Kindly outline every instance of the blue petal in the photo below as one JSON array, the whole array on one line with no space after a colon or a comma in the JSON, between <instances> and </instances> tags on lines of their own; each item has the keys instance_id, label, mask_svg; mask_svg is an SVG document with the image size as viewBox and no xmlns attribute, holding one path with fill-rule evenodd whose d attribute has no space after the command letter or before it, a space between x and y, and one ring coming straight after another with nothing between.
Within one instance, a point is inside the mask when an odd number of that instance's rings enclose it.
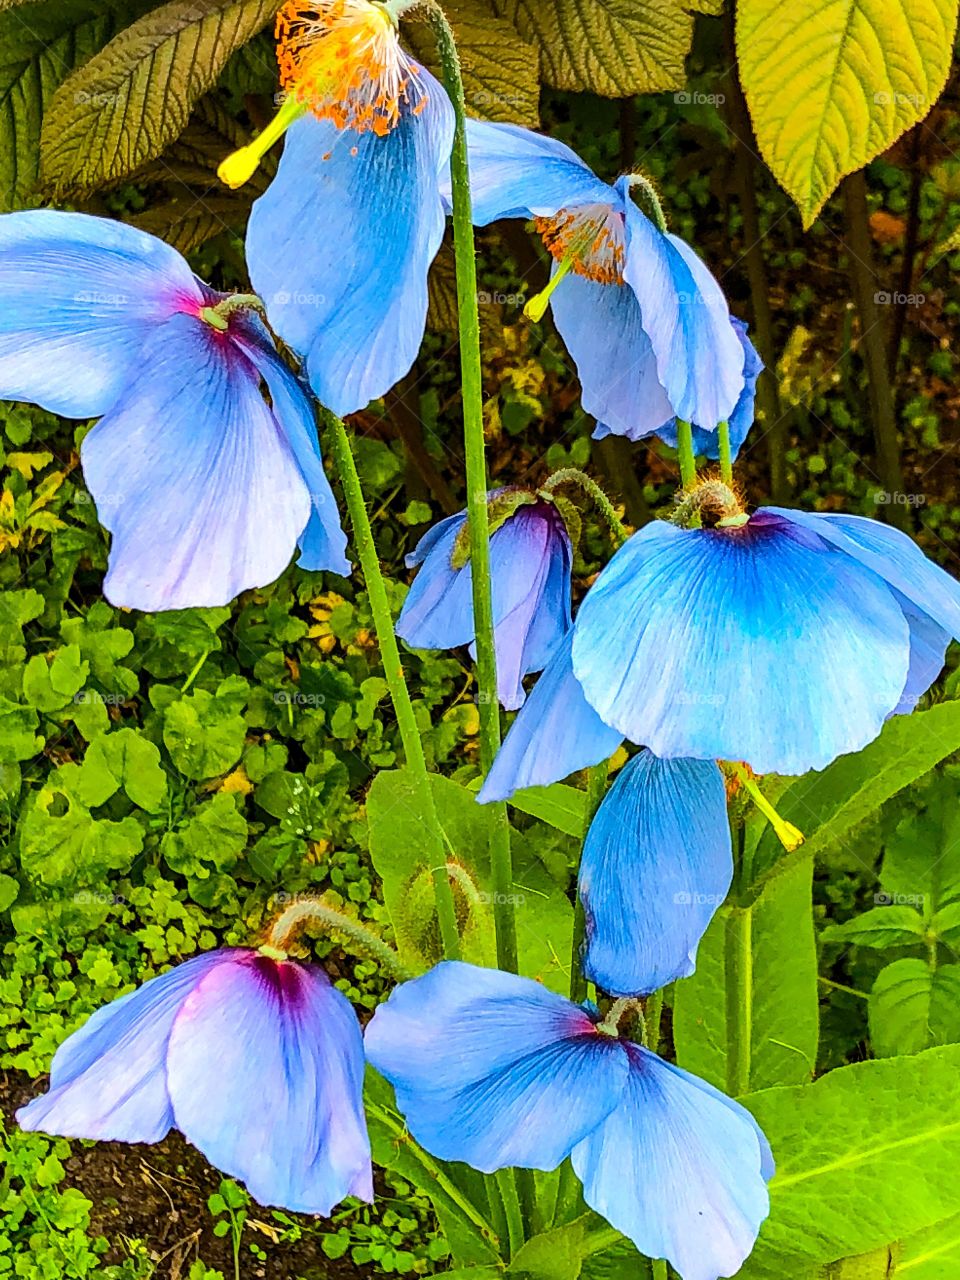
<instances>
[{"instance_id":1,"label":"blue petal","mask_svg":"<svg viewBox=\"0 0 960 1280\"><path fill-rule=\"evenodd\" d=\"M407 560L409 565L422 564L411 585L396 625L396 634L412 648L444 649L470 643L475 633L473 614L471 579L468 571L453 568L451 559L458 536L466 518L466 513L459 513L440 522L423 537Z\"/></svg>"},{"instance_id":2,"label":"blue petal","mask_svg":"<svg viewBox=\"0 0 960 1280\"><path fill-rule=\"evenodd\" d=\"M734 868L723 778L714 761L661 760L644 750L625 766L604 799L590 827L584 847L578 888L586 914L585 975L604 991L617 996L632 996L653 991L693 972L699 940L728 892Z\"/></svg>"},{"instance_id":3,"label":"blue petal","mask_svg":"<svg viewBox=\"0 0 960 1280\"><path fill-rule=\"evenodd\" d=\"M249 335L240 330L234 334L234 341L243 349L266 382L272 402L273 410L296 460L311 498L312 514L299 540L301 551L298 563L304 569L313 571L326 570L348 577L352 567L345 554L347 539L342 527L336 501L322 464L313 405L306 389L281 360L267 335L254 324L250 324Z\"/></svg>"},{"instance_id":4,"label":"blue petal","mask_svg":"<svg viewBox=\"0 0 960 1280\"><path fill-rule=\"evenodd\" d=\"M875 573L956 639L960 639L960 583L927 557L909 536L897 529L869 518L843 514L812 513L771 507L764 510L810 530Z\"/></svg>"},{"instance_id":5,"label":"blue petal","mask_svg":"<svg viewBox=\"0 0 960 1280\"><path fill-rule=\"evenodd\" d=\"M764 367L758 353L747 335L747 326L736 317L731 316L731 322L744 348L744 387L728 423L732 457L735 459L754 421L757 380ZM693 428L693 443L695 454L716 460L719 456L718 436L716 430L709 431L697 427ZM665 443L677 448L676 418L658 433Z\"/></svg>"},{"instance_id":6,"label":"blue petal","mask_svg":"<svg viewBox=\"0 0 960 1280\"><path fill-rule=\"evenodd\" d=\"M58 1048L51 1065L49 1091L18 1110L17 1119L21 1129L78 1138L151 1143L161 1140L175 1123L167 1091L165 1065L167 1046L174 1018L191 990L230 953L212 952L194 958L146 982L142 987L99 1009Z\"/></svg>"},{"instance_id":7,"label":"blue petal","mask_svg":"<svg viewBox=\"0 0 960 1280\"><path fill-rule=\"evenodd\" d=\"M622 202L612 187L598 179L580 157L569 147L557 140L516 125L471 120L466 121L473 217L475 225L485 225L501 218L551 216L563 207L596 202L619 206ZM449 200L449 178L445 192Z\"/></svg>"},{"instance_id":8,"label":"blue petal","mask_svg":"<svg viewBox=\"0 0 960 1280\"><path fill-rule=\"evenodd\" d=\"M600 1035L584 1010L527 978L456 962L445 962L413 981L400 985L376 1012L364 1035L368 1059L396 1088L397 1105L415 1139L439 1159L463 1161L486 1173L510 1166L554 1170L584 1136L596 1128L618 1103L627 1075L627 1059L618 1042Z\"/></svg>"},{"instance_id":9,"label":"blue petal","mask_svg":"<svg viewBox=\"0 0 960 1280\"><path fill-rule=\"evenodd\" d=\"M744 349L730 322L728 306L719 285L697 255L679 237L661 232L637 207L629 196L628 179L620 179L616 187L625 200L627 239L624 279L636 294L642 312L643 324L655 354L659 379L677 417L712 431L721 420L730 420L744 387Z\"/></svg>"},{"instance_id":10,"label":"blue petal","mask_svg":"<svg viewBox=\"0 0 960 1280\"><path fill-rule=\"evenodd\" d=\"M658 379L656 360L644 327L640 308L633 290L625 285L597 283L578 275L567 275L552 295L551 303L554 321L578 369L583 409L598 419L605 429L597 432L598 439L609 433L623 435L634 441L660 431L675 411Z\"/></svg>"},{"instance_id":11,"label":"blue petal","mask_svg":"<svg viewBox=\"0 0 960 1280\"><path fill-rule=\"evenodd\" d=\"M769 1211L769 1198L763 1174L764 1154L753 1119L700 1081L636 1045L628 1045L631 1073L619 1107L573 1151L573 1167L583 1183L584 1200L651 1258L667 1258L683 1280L712 1280L737 1273L753 1247L761 1225Z\"/></svg>"},{"instance_id":12,"label":"blue petal","mask_svg":"<svg viewBox=\"0 0 960 1280\"><path fill-rule=\"evenodd\" d=\"M306 484L273 415L261 396L257 372L230 340L193 316L179 315L164 323L144 345L137 371L112 409L84 439L81 450L84 474L103 524L114 534L103 592L112 603L124 607L154 610L223 605L245 589L270 583L285 569L311 511Z\"/></svg>"},{"instance_id":13,"label":"blue petal","mask_svg":"<svg viewBox=\"0 0 960 1280\"><path fill-rule=\"evenodd\" d=\"M508 732L478 796L479 803L508 799L515 791L531 786L546 786L584 768L601 762L613 754L623 742L623 734L607 726L588 703L571 667L572 630L558 644L553 656Z\"/></svg>"},{"instance_id":14,"label":"blue petal","mask_svg":"<svg viewBox=\"0 0 960 1280\"><path fill-rule=\"evenodd\" d=\"M952 638L950 634L898 593L894 592L910 628L910 664L906 683L899 703L891 714L909 714L915 709L918 702L937 678L945 665L946 652Z\"/></svg>"},{"instance_id":15,"label":"blue petal","mask_svg":"<svg viewBox=\"0 0 960 1280\"><path fill-rule=\"evenodd\" d=\"M745 760L757 771L796 774L823 767L841 753L856 751L876 737L905 687L909 655L909 628L891 590L873 572L785 519L760 511L742 530L686 530L658 521L640 530L612 558L583 602L573 629L573 668L588 700L604 721L660 756Z\"/></svg>"},{"instance_id":16,"label":"blue petal","mask_svg":"<svg viewBox=\"0 0 960 1280\"><path fill-rule=\"evenodd\" d=\"M115 221L76 213L41 210L0 215L0 398L34 402L55 413L78 418L95 417L108 409L137 365L142 344L153 329L178 311L198 311L205 303L205 292L177 251L145 232Z\"/></svg>"},{"instance_id":17,"label":"blue petal","mask_svg":"<svg viewBox=\"0 0 960 1280\"><path fill-rule=\"evenodd\" d=\"M450 153L453 131L453 110L441 86L423 70L421 77L429 83L428 105L420 116L407 115L386 137L337 129L334 124L305 115L289 129L276 179L254 205L248 225L247 253L253 285L265 302L274 330L305 359L305 372L318 399L340 417L358 410L390 389L410 368L420 348L427 310L427 273L442 240L445 218L438 176Z\"/></svg>"},{"instance_id":18,"label":"blue petal","mask_svg":"<svg viewBox=\"0 0 960 1280\"><path fill-rule=\"evenodd\" d=\"M244 1182L258 1203L327 1216L347 1194L373 1201L370 1152L362 1106L363 1048L359 1025L350 1005L318 967L275 961L251 951L235 951L232 962L207 975L181 1007L171 1032L167 1063L169 1091L177 1126L214 1166Z\"/></svg>"}]
</instances>

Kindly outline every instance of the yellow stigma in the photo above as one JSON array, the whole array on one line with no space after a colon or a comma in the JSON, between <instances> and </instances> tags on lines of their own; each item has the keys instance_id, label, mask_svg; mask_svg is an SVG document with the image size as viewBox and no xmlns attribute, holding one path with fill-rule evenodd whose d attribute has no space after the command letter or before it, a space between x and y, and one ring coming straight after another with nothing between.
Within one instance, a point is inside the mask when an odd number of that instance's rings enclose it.
<instances>
[{"instance_id":1,"label":"yellow stigma","mask_svg":"<svg viewBox=\"0 0 960 1280\"><path fill-rule=\"evenodd\" d=\"M547 286L528 300L524 307L524 315L529 319L538 322L543 318L553 292L564 278L574 266L575 258L573 251L570 251L553 274Z\"/></svg>"},{"instance_id":2,"label":"yellow stigma","mask_svg":"<svg viewBox=\"0 0 960 1280\"><path fill-rule=\"evenodd\" d=\"M283 87L318 118L331 120L338 128L385 136L399 123L403 109L418 115L428 100L418 67L400 47L396 23L384 5L371 0L287 0L278 13L276 23L277 55Z\"/></svg>"},{"instance_id":3,"label":"yellow stigma","mask_svg":"<svg viewBox=\"0 0 960 1280\"><path fill-rule=\"evenodd\" d=\"M228 156L219 166L217 172L219 179L230 188L237 189L246 183L256 171L262 158L292 123L306 112L306 107L288 96L273 119L255 140Z\"/></svg>"},{"instance_id":4,"label":"yellow stigma","mask_svg":"<svg viewBox=\"0 0 960 1280\"><path fill-rule=\"evenodd\" d=\"M737 763L733 765L733 771L753 800L755 805L770 823L784 848L789 852L796 850L806 841L803 833L796 827L782 818L767 798L763 795L757 783L745 765Z\"/></svg>"}]
</instances>

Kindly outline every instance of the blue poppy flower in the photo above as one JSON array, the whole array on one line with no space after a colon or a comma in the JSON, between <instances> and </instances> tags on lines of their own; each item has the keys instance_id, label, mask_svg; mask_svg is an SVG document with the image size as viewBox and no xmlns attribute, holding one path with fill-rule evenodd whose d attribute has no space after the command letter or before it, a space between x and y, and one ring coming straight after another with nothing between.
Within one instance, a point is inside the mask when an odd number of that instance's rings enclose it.
<instances>
[{"instance_id":1,"label":"blue poppy flower","mask_svg":"<svg viewBox=\"0 0 960 1280\"><path fill-rule=\"evenodd\" d=\"M103 524L113 535L104 592L115 605L151 610L225 604L244 589L268 584L284 570L299 541L302 567L349 573L336 504L322 467L309 395L281 361L264 326L251 311L218 311L226 298L199 281L176 250L134 227L82 214L43 210L0 215L0 397L30 401L69 418L102 417L80 447L83 471ZM272 404L265 402L260 383L266 384Z\"/></svg>"},{"instance_id":2,"label":"blue poppy flower","mask_svg":"<svg viewBox=\"0 0 960 1280\"><path fill-rule=\"evenodd\" d=\"M601 181L572 150L560 142L517 126L468 121L468 136L474 219L479 226L507 217L533 218L555 263L549 296L554 320L579 370L583 407L610 431L637 438L663 430L676 417L711 433L734 413L744 389L744 347L719 286L697 255L679 238L659 229L637 206L631 196L631 176L622 177L612 186Z\"/></svg>"},{"instance_id":3,"label":"blue poppy flower","mask_svg":"<svg viewBox=\"0 0 960 1280\"><path fill-rule=\"evenodd\" d=\"M714 761L662 760L643 750L625 765L604 798L590 826L583 850L578 889L585 913L584 974L602 990L616 996L632 996L653 991L694 972L698 942L729 890L734 869L723 777Z\"/></svg>"},{"instance_id":4,"label":"blue poppy flower","mask_svg":"<svg viewBox=\"0 0 960 1280\"><path fill-rule=\"evenodd\" d=\"M595 762L625 737L660 756L745 761L758 773L800 774L860 749L875 738L890 715L910 710L940 673L950 638L960 638L960 585L900 531L863 517L803 512L762 507L739 526L687 529L657 520L641 529L616 553L585 597L566 645L559 647L509 733L481 792L480 800L502 799L523 786L548 783Z\"/></svg>"},{"instance_id":5,"label":"blue poppy flower","mask_svg":"<svg viewBox=\"0 0 960 1280\"><path fill-rule=\"evenodd\" d=\"M409 370L420 348L428 305L427 272L442 240L446 215L438 181L449 162L454 130L453 108L442 86L400 48L395 19L386 6L365 0L287 0L277 18L278 58L288 100L261 138L221 165L221 178L234 187L247 179L266 150L283 131L287 134L277 176L254 205L247 229L246 248L252 283L264 300L273 329L303 358L306 375L319 400L340 416L359 410L391 388Z\"/></svg>"},{"instance_id":6,"label":"blue poppy flower","mask_svg":"<svg viewBox=\"0 0 960 1280\"><path fill-rule=\"evenodd\" d=\"M684 1280L711 1280L736 1273L750 1252L770 1205L765 1181L774 1173L768 1144L748 1111L710 1086L632 1041L600 1032L596 1016L527 978L457 962L444 962L417 979L400 985L377 1011L364 1033L368 1059L395 1087L398 1107L415 1139L437 1158L465 1162L486 1174L512 1165L552 1171L569 1155L583 1186L584 1199L649 1257L668 1259Z\"/></svg>"},{"instance_id":7,"label":"blue poppy flower","mask_svg":"<svg viewBox=\"0 0 960 1280\"><path fill-rule=\"evenodd\" d=\"M489 495L493 532L490 541L493 613L500 702L508 709L516 709L524 703L523 676L542 669L571 624L571 542L558 508L550 501L521 490L497 490ZM469 644L475 657L472 581L465 511L439 522L423 537L407 560L408 567L421 566L406 598L397 625L397 634L413 649L444 649Z\"/></svg>"},{"instance_id":8,"label":"blue poppy flower","mask_svg":"<svg viewBox=\"0 0 960 1280\"><path fill-rule=\"evenodd\" d=\"M360 1027L349 1003L317 966L272 958L250 949L224 949L195 957L95 1012L56 1052L51 1066L49 1091L18 1110L17 1119L22 1129L96 1140L155 1143L175 1127L220 1170L245 1182L252 1196L262 1204L326 1215L348 1194L373 1201L370 1150L362 1107L363 1051Z\"/></svg>"},{"instance_id":9,"label":"blue poppy flower","mask_svg":"<svg viewBox=\"0 0 960 1280\"><path fill-rule=\"evenodd\" d=\"M731 323L743 347L744 355L744 385L728 423L731 448L731 457L735 459L754 421L755 413L756 383L765 366L747 334L747 326L736 317L731 316ZM716 460L720 456L717 432L694 427L692 431L694 454ZM622 434L635 441L651 432L637 430L619 431L599 422L593 433L594 438L600 439L613 434ZM653 432L672 448L677 448L677 420L675 416Z\"/></svg>"}]
</instances>

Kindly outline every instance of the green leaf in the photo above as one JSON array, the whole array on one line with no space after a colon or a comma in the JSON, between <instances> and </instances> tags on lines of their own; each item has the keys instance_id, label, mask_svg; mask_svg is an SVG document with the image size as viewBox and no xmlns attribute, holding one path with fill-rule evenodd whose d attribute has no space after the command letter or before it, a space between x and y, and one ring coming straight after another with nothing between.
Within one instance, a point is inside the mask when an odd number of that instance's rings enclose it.
<instances>
[{"instance_id":1,"label":"green leaf","mask_svg":"<svg viewBox=\"0 0 960 1280\"><path fill-rule=\"evenodd\" d=\"M36 792L20 823L20 855L24 871L33 879L49 885L97 884L110 872L127 872L143 847L143 831L134 818L128 817L118 822L94 818L72 792L72 784L78 774L77 766L64 766L46 785Z\"/></svg>"},{"instance_id":2,"label":"green leaf","mask_svg":"<svg viewBox=\"0 0 960 1280\"><path fill-rule=\"evenodd\" d=\"M828 926L821 932L821 942L847 942L878 949L915 944L924 936L924 920L916 910L908 906L891 905L876 907L842 924Z\"/></svg>"},{"instance_id":3,"label":"green leaf","mask_svg":"<svg viewBox=\"0 0 960 1280\"><path fill-rule=\"evenodd\" d=\"M730 1093L810 1080L816 1062L819 1030L817 972L812 909L812 861L808 859L770 882L758 900L747 908L722 907L700 942L695 973L675 986L673 1031L680 1065Z\"/></svg>"},{"instance_id":4,"label":"green leaf","mask_svg":"<svg viewBox=\"0 0 960 1280\"><path fill-rule=\"evenodd\" d=\"M581 789L562 783L555 783L545 787L535 787L519 790L508 800L508 804L524 813L539 819L558 830L577 839L582 837L585 823L586 795ZM482 785L482 779L478 778L471 781L468 788L477 793Z\"/></svg>"},{"instance_id":5,"label":"green leaf","mask_svg":"<svg viewBox=\"0 0 960 1280\"><path fill-rule=\"evenodd\" d=\"M871 1043L875 1056L884 1057L915 1053L932 1046L960 1042L960 965L950 964L931 970L927 961L917 958L906 958L895 961L880 971L871 990L868 1008Z\"/></svg>"},{"instance_id":6,"label":"green leaf","mask_svg":"<svg viewBox=\"0 0 960 1280\"><path fill-rule=\"evenodd\" d=\"M149 9L150 0L44 0L40 3L0 6L0 211L8 211L35 202L42 117L63 79L95 53L130 19Z\"/></svg>"},{"instance_id":7,"label":"green leaf","mask_svg":"<svg viewBox=\"0 0 960 1280\"><path fill-rule=\"evenodd\" d=\"M44 119L41 143L41 168L44 184L57 197L86 192L120 181L160 153L184 130L195 102L213 87L232 53L256 34L277 13L277 0L170 0L123 31L58 88Z\"/></svg>"},{"instance_id":8,"label":"green leaf","mask_svg":"<svg viewBox=\"0 0 960 1280\"><path fill-rule=\"evenodd\" d=\"M248 838L248 826L243 814L238 811L233 795L218 792L212 799L193 810L185 824L176 831L166 833L161 842L161 853L170 869L189 875L208 874L203 863L211 863L219 872L233 867L243 852Z\"/></svg>"},{"instance_id":9,"label":"green leaf","mask_svg":"<svg viewBox=\"0 0 960 1280\"><path fill-rule=\"evenodd\" d=\"M744 1099L770 1140L778 1165L771 1187L771 1210L753 1254L738 1275L738 1280L781 1280L844 1258L865 1254L930 1227L960 1212L960 1186L955 1175L960 1159L960 1118L956 1104L956 1084L960 1063L960 1046L947 1046L910 1057L860 1063L834 1070L812 1085L772 1089Z\"/></svg>"},{"instance_id":10,"label":"green leaf","mask_svg":"<svg viewBox=\"0 0 960 1280\"><path fill-rule=\"evenodd\" d=\"M167 780L160 763L160 752L156 746L133 729L123 728L100 737L88 747L81 768L78 792L83 802L93 807L103 804L121 788L132 803L150 813L158 811L167 794Z\"/></svg>"},{"instance_id":11,"label":"green leaf","mask_svg":"<svg viewBox=\"0 0 960 1280\"><path fill-rule=\"evenodd\" d=\"M716 5L699 0L495 0L497 11L512 22L524 38L540 47L542 79L557 89L589 91L612 98L684 87L686 81L685 62L693 35L693 12L718 12Z\"/></svg>"},{"instance_id":12,"label":"green leaf","mask_svg":"<svg viewBox=\"0 0 960 1280\"><path fill-rule=\"evenodd\" d=\"M20 886L18 882L14 877L4 874L0 874L0 911L6 912L13 904L16 900L19 894Z\"/></svg>"},{"instance_id":13,"label":"green leaf","mask_svg":"<svg viewBox=\"0 0 960 1280\"><path fill-rule=\"evenodd\" d=\"M906 1277L910 1280L949 1280L960 1274L960 1214L915 1234L900 1242L896 1269L889 1274Z\"/></svg>"},{"instance_id":14,"label":"green leaf","mask_svg":"<svg viewBox=\"0 0 960 1280\"><path fill-rule=\"evenodd\" d=\"M960 898L960 807L955 779L941 775L925 794L926 805L921 812L910 814L901 821L885 843L881 877L885 899L896 904L905 903L915 906L929 920L944 907Z\"/></svg>"},{"instance_id":15,"label":"green leaf","mask_svg":"<svg viewBox=\"0 0 960 1280\"><path fill-rule=\"evenodd\" d=\"M0 694L0 764L9 764L30 759L43 749L43 739L36 736L38 721L37 713L32 708L21 706Z\"/></svg>"},{"instance_id":16,"label":"green leaf","mask_svg":"<svg viewBox=\"0 0 960 1280\"><path fill-rule=\"evenodd\" d=\"M805 226L809 227L842 178L867 164L928 113L946 84L957 22L957 0L816 0L799 10L778 0L739 0L736 10L736 37L740 74L761 152L774 175L799 206Z\"/></svg>"},{"instance_id":17,"label":"green leaf","mask_svg":"<svg viewBox=\"0 0 960 1280\"><path fill-rule=\"evenodd\" d=\"M163 739L175 766L185 777L197 779L211 778L227 771L239 758L243 749L246 729L245 721L236 708L235 698L227 690L228 681L223 681L216 695L204 690L198 690L167 707L164 716Z\"/></svg>"},{"instance_id":18,"label":"green leaf","mask_svg":"<svg viewBox=\"0 0 960 1280\"><path fill-rule=\"evenodd\" d=\"M75 645L66 645L54 654L52 661L48 663L45 655L36 655L27 663L23 678L23 690L26 701L32 706L43 712L52 712L61 709L71 702L83 687L89 672L89 664L81 658L79 647Z\"/></svg>"},{"instance_id":19,"label":"green leaf","mask_svg":"<svg viewBox=\"0 0 960 1280\"><path fill-rule=\"evenodd\" d=\"M797 856L820 855L878 810L885 801L929 772L937 763L960 749L960 701L941 703L925 711L892 718L875 741L856 754L841 756L823 771L808 774L789 785L777 798L777 808L783 818L796 826L806 835L806 843ZM768 829L761 839L755 860L754 877L758 883L791 861L791 855L784 855L776 836Z\"/></svg>"}]
</instances>

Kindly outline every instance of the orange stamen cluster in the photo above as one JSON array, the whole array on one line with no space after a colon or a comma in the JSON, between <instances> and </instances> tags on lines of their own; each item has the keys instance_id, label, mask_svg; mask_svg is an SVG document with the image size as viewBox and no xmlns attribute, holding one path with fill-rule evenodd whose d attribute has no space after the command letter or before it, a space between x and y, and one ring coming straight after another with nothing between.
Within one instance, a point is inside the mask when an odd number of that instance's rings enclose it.
<instances>
[{"instance_id":1,"label":"orange stamen cluster","mask_svg":"<svg viewBox=\"0 0 960 1280\"><path fill-rule=\"evenodd\" d=\"M318 118L332 120L337 128L386 135L398 124L404 106L417 115L426 105L427 95L417 66L401 48L395 24L382 6L367 0L287 0L276 17L277 54L283 87Z\"/></svg>"},{"instance_id":2,"label":"orange stamen cluster","mask_svg":"<svg viewBox=\"0 0 960 1280\"><path fill-rule=\"evenodd\" d=\"M623 217L611 207L601 204L593 204L562 209L553 217L538 217L534 222L548 251L559 262L572 259L571 268L574 273L603 284L623 284L623 265L625 257L625 240Z\"/></svg>"}]
</instances>

